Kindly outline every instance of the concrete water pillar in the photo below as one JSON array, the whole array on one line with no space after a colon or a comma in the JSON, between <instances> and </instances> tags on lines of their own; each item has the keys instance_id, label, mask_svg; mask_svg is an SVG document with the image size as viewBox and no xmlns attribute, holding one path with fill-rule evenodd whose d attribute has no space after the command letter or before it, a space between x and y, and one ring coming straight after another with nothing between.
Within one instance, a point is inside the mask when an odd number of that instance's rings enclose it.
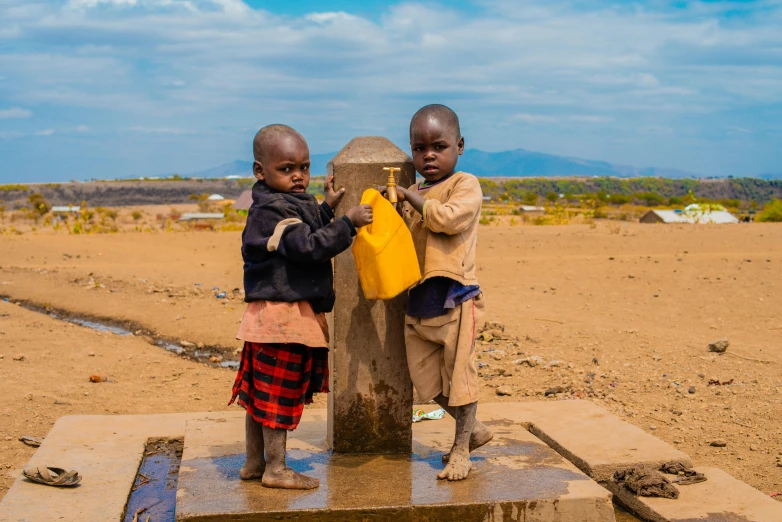
<instances>
[{"instance_id":1,"label":"concrete water pillar","mask_svg":"<svg viewBox=\"0 0 782 522\"><path fill-rule=\"evenodd\" d=\"M333 313L331 333L331 392L328 396L328 444L336 453L411 453L412 437L412 388L405 355L404 336L404 320L407 298L405 293L392 300L366 301L361 288L352 254L350 249L336 257L334 264L336 301ZM358 137L349 142L329 163L329 172L334 174L335 188L345 187L347 191L336 213L338 217L359 203L364 189L386 184L388 174L383 167L396 167L402 170L396 174L398 186L411 186L415 179L415 171L410 157L384 137Z\"/></svg>"}]
</instances>

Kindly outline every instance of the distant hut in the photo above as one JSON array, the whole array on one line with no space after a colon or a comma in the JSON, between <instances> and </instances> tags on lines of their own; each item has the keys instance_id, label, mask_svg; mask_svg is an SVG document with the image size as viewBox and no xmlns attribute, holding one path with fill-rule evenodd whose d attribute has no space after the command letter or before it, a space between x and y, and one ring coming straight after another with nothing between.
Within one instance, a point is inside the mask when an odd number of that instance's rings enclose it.
<instances>
[{"instance_id":1,"label":"distant hut","mask_svg":"<svg viewBox=\"0 0 782 522\"><path fill-rule=\"evenodd\" d=\"M219 213L197 212L195 213L185 213L177 220L180 222L184 222L192 225L195 230L214 230L213 222L225 219L224 213Z\"/></svg>"},{"instance_id":2,"label":"distant hut","mask_svg":"<svg viewBox=\"0 0 782 522\"><path fill-rule=\"evenodd\" d=\"M710 223L719 224L728 224L739 223L739 219L720 206L704 207L698 204L688 205L685 209L667 210L662 210L654 209L649 211L640 218L640 223L655 224L653 223L673 224L677 223L696 224L706 224Z\"/></svg>"},{"instance_id":3,"label":"distant hut","mask_svg":"<svg viewBox=\"0 0 782 522\"><path fill-rule=\"evenodd\" d=\"M52 213L61 219L65 219L66 216L71 215L78 217L80 212L80 206L74 206L71 205L67 206L52 206L51 211Z\"/></svg>"},{"instance_id":4,"label":"distant hut","mask_svg":"<svg viewBox=\"0 0 782 522\"><path fill-rule=\"evenodd\" d=\"M544 207L529 205L520 205L518 208L518 212L523 215L531 215L544 214L546 210Z\"/></svg>"},{"instance_id":5,"label":"distant hut","mask_svg":"<svg viewBox=\"0 0 782 522\"><path fill-rule=\"evenodd\" d=\"M248 211L252 203L252 190L245 190L236 200L233 205L234 210L239 211Z\"/></svg>"},{"instance_id":6,"label":"distant hut","mask_svg":"<svg viewBox=\"0 0 782 522\"><path fill-rule=\"evenodd\" d=\"M209 196L208 196L207 200L210 201L221 201L225 200L225 197L219 194L213 194Z\"/></svg>"}]
</instances>

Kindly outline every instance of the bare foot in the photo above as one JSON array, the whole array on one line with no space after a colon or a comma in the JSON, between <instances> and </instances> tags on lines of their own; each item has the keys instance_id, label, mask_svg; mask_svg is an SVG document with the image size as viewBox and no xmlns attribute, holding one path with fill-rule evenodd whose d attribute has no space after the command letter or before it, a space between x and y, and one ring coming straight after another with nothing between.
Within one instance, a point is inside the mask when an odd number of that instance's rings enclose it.
<instances>
[{"instance_id":1,"label":"bare foot","mask_svg":"<svg viewBox=\"0 0 782 522\"><path fill-rule=\"evenodd\" d=\"M280 472L274 473L269 469L263 474L262 485L269 488L294 489L306 490L319 488L319 479L312 478L298 473L289 468L283 468Z\"/></svg>"},{"instance_id":2,"label":"bare foot","mask_svg":"<svg viewBox=\"0 0 782 522\"><path fill-rule=\"evenodd\" d=\"M475 425L470 437L469 446L469 451L471 452L481 447L489 442L493 439L493 432L484 424L476 420ZM448 463L450 455L450 451L442 456L442 463Z\"/></svg>"},{"instance_id":3,"label":"bare foot","mask_svg":"<svg viewBox=\"0 0 782 522\"><path fill-rule=\"evenodd\" d=\"M255 462L251 462L247 460L240 470L239 475L242 480L249 480L258 479L263 477L265 471L266 465L265 461L261 461L260 463Z\"/></svg>"},{"instance_id":4,"label":"bare foot","mask_svg":"<svg viewBox=\"0 0 782 522\"><path fill-rule=\"evenodd\" d=\"M469 453L456 452L452 452L452 456L444 470L437 475L437 479L446 479L450 481L456 481L466 479L472 466L469 457Z\"/></svg>"}]
</instances>

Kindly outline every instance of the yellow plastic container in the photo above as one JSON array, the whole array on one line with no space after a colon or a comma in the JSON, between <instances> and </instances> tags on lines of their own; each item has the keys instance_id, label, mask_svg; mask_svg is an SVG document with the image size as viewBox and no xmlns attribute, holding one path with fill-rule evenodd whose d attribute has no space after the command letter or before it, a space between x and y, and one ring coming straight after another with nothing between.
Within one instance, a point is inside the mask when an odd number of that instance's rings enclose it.
<instances>
[{"instance_id":1,"label":"yellow plastic container","mask_svg":"<svg viewBox=\"0 0 782 522\"><path fill-rule=\"evenodd\" d=\"M394 207L376 189L368 189L362 195L361 204L369 204L373 210L373 223L359 229L352 250L362 288L366 299L392 299L418 282L422 278L411 234Z\"/></svg>"}]
</instances>

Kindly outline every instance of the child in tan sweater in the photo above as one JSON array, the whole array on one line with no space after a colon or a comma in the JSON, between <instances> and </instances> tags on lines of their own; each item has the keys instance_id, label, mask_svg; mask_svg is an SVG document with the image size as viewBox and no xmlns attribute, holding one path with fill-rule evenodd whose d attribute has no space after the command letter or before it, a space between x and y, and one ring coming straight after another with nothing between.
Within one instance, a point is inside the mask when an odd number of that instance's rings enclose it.
<instances>
[{"instance_id":1,"label":"child in tan sweater","mask_svg":"<svg viewBox=\"0 0 782 522\"><path fill-rule=\"evenodd\" d=\"M443 457L446 467L437 477L441 479L461 480L467 477L471 468L469 452L491 441L493 433L476 418L478 395L478 376L475 358L475 340L477 327L483 315L484 301L476 276L475 255L482 199L481 187L475 175L454 171L464 146L457 115L444 105L427 105L414 114L410 126L410 139L415 170L426 180L406 189L397 187L398 199L405 202L404 216L413 236L423 276L420 282L410 290L405 332L408 364L412 380L422 401L434 400L457 420L455 438L451 452Z\"/></svg>"}]
</instances>

